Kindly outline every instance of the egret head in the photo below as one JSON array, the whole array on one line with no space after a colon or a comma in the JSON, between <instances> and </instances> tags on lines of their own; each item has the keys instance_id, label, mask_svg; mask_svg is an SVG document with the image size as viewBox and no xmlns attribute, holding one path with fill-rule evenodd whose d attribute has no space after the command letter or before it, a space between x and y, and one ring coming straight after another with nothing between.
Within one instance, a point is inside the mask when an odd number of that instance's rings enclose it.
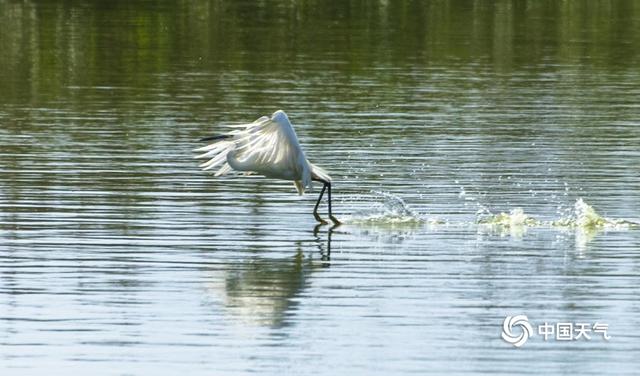
<instances>
[{"instance_id":1,"label":"egret head","mask_svg":"<svg viewBox=\"0 0 640 376\"><path fill-rule=\"evenodd\" d=\"M272 121L280 123L289 123L289 120L287 115L284 111L280 110L274 112L271 118Z\"/></svg>"}]
</instances>

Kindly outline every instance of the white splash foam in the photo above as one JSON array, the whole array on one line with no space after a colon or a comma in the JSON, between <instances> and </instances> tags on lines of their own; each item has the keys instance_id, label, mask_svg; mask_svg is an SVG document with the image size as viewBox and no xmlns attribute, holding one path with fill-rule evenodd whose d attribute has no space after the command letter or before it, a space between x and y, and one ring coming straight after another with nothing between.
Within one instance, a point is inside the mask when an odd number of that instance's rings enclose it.
<instances>
[{"instance_id":1,"label":"white splash foam","mask_svg":"<svg viewBox=\"0 0 640 376\"><path fill-rule=\"evenodd\" d=\"M593 207L588 204L581 198L580 198L575 201L573 214L563 217L558 220L552 222L551 225L555 227L576 228L588 230L607 229L626 229L640 226L640 224L622 219L615 219L604 217L597 213Z\"/></svg>"},{"instance_id":2,"label":"white splash foam","mask_svg":"<svg viewBox=\"0 0 640 376\"><path fill-rule=\"evenodd\" d=\"M402 198L388 192L372 191L375 202L368 208L357 212L350 218L345 219L346 223L360 224L385 225L418 225L429 222L410 208Z\"/></svg>"},{"instance_id":3,"label":"white splash foam","mask_svg":"<svg viewBox=\"0 0 640 376\"><path fill-rule=\"evenodd\" d=\"M524 213L523 209L518 207L513 209L508 213L501 212L500 214L494 215L487 211L483 212L478 212L477 223L483 225L489 225L507 227L522 227L526 226L529 227L540 226L541 222Z\"/></svg>"}]
</instances>

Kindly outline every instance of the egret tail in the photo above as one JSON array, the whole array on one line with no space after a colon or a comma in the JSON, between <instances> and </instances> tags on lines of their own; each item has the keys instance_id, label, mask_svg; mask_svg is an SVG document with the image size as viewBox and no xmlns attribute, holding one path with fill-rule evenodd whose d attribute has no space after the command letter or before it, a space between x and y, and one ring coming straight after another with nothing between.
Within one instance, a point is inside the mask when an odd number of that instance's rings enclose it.
<instances>
[{"instance_id":1,"label":"egret tail","mask_svg":"<svg viewBox=\"0 0 640 376\"><path fill-rule=\"evenodd\" d=\"M233 136L229 135L217 135L215 136L205 137L200 139L199 141L201 142L215 140L231 138Z\"/></svg>"}]
</instances>

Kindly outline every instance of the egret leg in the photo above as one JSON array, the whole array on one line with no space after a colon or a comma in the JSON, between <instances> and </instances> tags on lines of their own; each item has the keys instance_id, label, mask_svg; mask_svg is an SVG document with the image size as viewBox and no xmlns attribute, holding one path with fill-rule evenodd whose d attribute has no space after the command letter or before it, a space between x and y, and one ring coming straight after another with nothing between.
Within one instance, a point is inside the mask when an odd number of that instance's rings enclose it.
<instances>
[{"instance_id":1,"label":"egret leg","mask_svg":"<svg viewBox=\"0 0 640 376\"><path fill-rule=\"evenodd\" d=\"M317 202L314 209L314 215L318 221L323 222L321 223L326 223L326 221L322 220L317 213L317 210L322 197L326 189L328 188L328 206L329 218L333 221L335 225L340 225L341 223L337 218L332 215L332 210L331 187L331 183L327 181L320 179L312 179L323 183L323 187Z\"/></svg>"},{"instance_id":2,"label":"egret leg","mask_svg":"<svg viewBox=\"0 0 640 376\"><path fill-rule=\"evenodd\" d=\"M313 213L316 220L321 223L324 224L328 223L320 217L317 212L320 202L322 198L327 187L327 183L325 181L324 184L317 201L315 205Z\"/></svg>"},{"instance_id":3,"label":"egret leg","mask_svg":"<svg viewBox=\"0 0 640 376\"><path fill-rule=\"evenodd\" d=\"M328 186L328 204L329 218L333 221L335 225L338 225L342 223L337 219L337 218L332 215L332 208L331 189L331 183L327 183L329 182L325 183L325 186Z\"/></svg>"}]
</instances>

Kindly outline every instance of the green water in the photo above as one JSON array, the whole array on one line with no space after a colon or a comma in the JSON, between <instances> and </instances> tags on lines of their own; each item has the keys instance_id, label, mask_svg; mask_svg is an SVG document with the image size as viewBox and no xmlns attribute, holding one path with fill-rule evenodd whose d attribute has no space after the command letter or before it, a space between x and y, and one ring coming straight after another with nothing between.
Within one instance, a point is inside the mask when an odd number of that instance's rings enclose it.
<instances>
[{"instance_id":1,"label":"green water","mask_svg":"<svg viewBox=\"0 0 640 376\"><path fill-rule=\"evenodd\" d=\"M638 368L640 256L640 103L640 3L635 1L166 1L0 1L0 371L1 375L67 374L414 374L634 374ZM310 161L327 169L333 177L334 212L346 225L317 227L311 214L318 190L298 197L291 183L250 176L213 177L200 170L191 150L204 145L196 140L225 130L221 125L247 123L280 109L287 111ZM500 338L504 318L525 313L532 322L608 323L611 340L545 341L535 334L518 350Z\"/></svg>"}]
</instances>

